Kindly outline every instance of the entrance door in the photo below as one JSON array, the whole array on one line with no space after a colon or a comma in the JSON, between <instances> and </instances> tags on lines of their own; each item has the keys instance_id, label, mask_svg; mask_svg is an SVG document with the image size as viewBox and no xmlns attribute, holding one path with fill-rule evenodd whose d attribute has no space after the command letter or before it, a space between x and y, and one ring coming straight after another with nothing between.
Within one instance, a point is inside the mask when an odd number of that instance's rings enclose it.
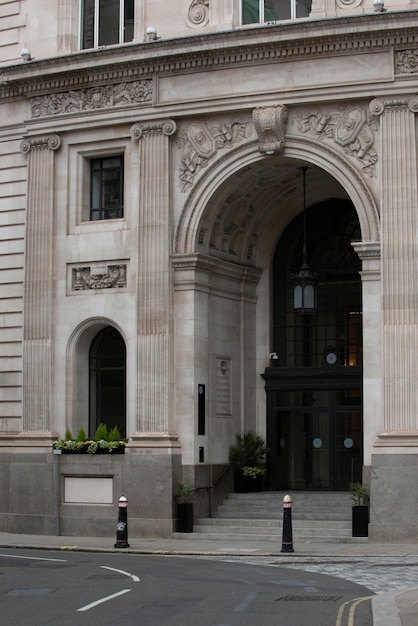
<instances>
[{"instance_id":1,"label":"entrance door","mask_svg":"<svg viewBox=\"0 0 418 626\"><path fill-rule=\"evenodd\" d=\"M360 482L362 467L362 312L360 271L362 266L351 243L362 238L354 206L348 200L334 199L309 207L291 221L279 240L274 257L273 296L273 338L272 353L275 357L271 367L266 368L264 375L267 397L267 445L270 450L268 473L269 486L273 489L318 489L341 490L348 489L350 482ZM309 266L314 275L317 305L314 314L307 314L294 305L293 280L305 258L299 256L302 249L306 255L305 230L306 234Z\"/></svg>"},{"instance_id":2,"label":"entrance door","mask_svg":"<svg viewBox=\"0 0 418 626\"><path fill-rule=\"evenodd\" d=\"M347 489L350 483L361 481L362 457L362 429L361 388L324 389L288 390L273 393L276 406L272 415L273 422L268 429L268 437L270 445L269 465L270 473L270 487L274 489L317 489L340 490Z\"/></svg>"}]
</instances>

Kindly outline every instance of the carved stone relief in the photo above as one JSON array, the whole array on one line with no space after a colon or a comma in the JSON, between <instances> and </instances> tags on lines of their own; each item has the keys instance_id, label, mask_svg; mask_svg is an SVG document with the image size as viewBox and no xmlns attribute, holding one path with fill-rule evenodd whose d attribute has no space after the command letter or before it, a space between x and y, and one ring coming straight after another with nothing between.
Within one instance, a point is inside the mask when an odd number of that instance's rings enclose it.
<instances>
[{"instance_id":1,"label":"carved stone relief","mask_svg":"<svg viewBox=\"0 0 418 626\"><path fill-rule=\"evenodd\" d=\"M406 49L408 50L397 51L395 54L395 74L405 74L418 73L418 49Z\"/></svg>"},{"instance_id":2,"label":"carved stone relief","mask_svg":"<svg viewBox=\"0 0 418 626\"><path fill-rule=\"evenodd\" d=\"M229 149L249 135L252 131L248 129L249 124L239 119L230 123L210 120L197 122L192 123L185 131L180 134L177 140L177 145L182 152L180 170L180 180L182 191L185 191L193 185L194 179L201 169L207 166L210 160L222 149Z\"/></svg>"},{"instance_id":3,"label":"carved stone relief","mask_svg":"<svg viewBox=\"0 0 418 626\"><path fill-rule=\"evenodd\" d=\"M188 21L190 25L196 27L200 27L204 26L208 23L209 19L209 7L210 3L209 0L193 0L190 5L188 11Z\"/></svg>"},{"instance_id":4,"label":"carved stone relief","mask_svg":"<svg viewBox=\"0 0 418 626\"><path fill-rule=\"evenodd\" d=\"M286 106L282 105L276 105L257 108L253 112L253 120L260 142L259 148L261 152L269 155L281 153L284 149L285 145L285 135L287 124L288 115Z\"/></svg>"},{"instance_id":5,"label":"carved stone relief","mask_svg":"<svg viewBox=\"0 0 418 626\"><path fill-rule=\"evenodd\" d=\"M105 264L98 266L82 266L72 268L72 282L71 291L98 290L114 288L126 288L127 284L127 264Z\"/></svg>"},{"instance_id":6,"label":"carved stone relief","mask_svg":"<svg viewBox=\"0 0 418 626\"><path fill-rule=\"evenodd\" d=\"M31 102L31 110L32 118L91 110L99 109L116 106L143 105L152 102L153 92L153 85L151 79L126 83L122 83L50 94L44 96L33 98Z\"/></svg>"},{"instance_id":7,"label":"carved stone relief","mask_svg":"<svg viewBox=\"0 0 418 626\"><path fill-rule=\"evenodd\" d=\"M375 177L375 166L378 156L373 146L374 140L374 134L377 130L377 124L373 115L357 106L352 106L339 111L323 112L318 110L297 114L297 127L300 132L309 134L320 140L331 140L343 148L346 153L355 158L360 162L363 172L371 177Z\"/></svg>"}]
</instances>

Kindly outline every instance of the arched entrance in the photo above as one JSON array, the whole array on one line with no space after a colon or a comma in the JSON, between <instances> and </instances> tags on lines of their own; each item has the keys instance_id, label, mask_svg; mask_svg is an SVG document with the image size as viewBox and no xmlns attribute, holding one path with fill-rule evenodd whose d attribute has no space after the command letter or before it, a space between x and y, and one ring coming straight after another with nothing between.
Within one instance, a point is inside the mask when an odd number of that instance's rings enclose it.
<instances>
[{"instance_id":1,"label":"arched entrance","mask_svg":"<svg viewBox=\"0 0 418 626\"><path fill-rule=\"evenodd\" d=\"M303 233L303 211L290 223L279 240L274 257L273 290L274 366L266 369L264 374L267 396L267 444L270 450L269 461L269 488L275 488L339 490L348 488L350 482L361 480L362 462L362 318L360 262L351 244L360 239L360 228L358 219L351 201L342 199L332 199L310 206L306 212L306 222L308 261L317 278L317 312L309 315L294 311L292 278L302 263Z\"/></svg>"},{"instance_id":2,"label":"arched entrance","mask_svg":"<svg viewBox=\"0 0 418 626\"><path fill-rule=\"evenodd\" d=\"M362 370L368 371L374 338L370 332L364 339L366 360L362 365L361 352L356 354L356 365L327 366L322 362L325 348L337 345L335 332L331 342L325 321L318 336L323 341L318 360L304 365L302 350L292 362L290 357L278 367L270 367L269 354L275 350L282 359L284 352L276 325L278 316L287 314L277 310L278 301L287 299L273 286L277 283L273 260L277 256L287 228L291 233L282 264L289 276L300 267L302 252L302 194L301 167L309 166L307 197L308 212L317 207L323 216L317 239L317 254L327 249L325 238L321 249L321 235L332 236L326 225L338 226L340 235L346 231L336 218L343 215L347 224L347 206L354 220L351 232L347 229L346 250L352 256L347 264L342 255L345 272L354 274L358 297L353 316L347 309L346 322L351 334L359 332L359 320L369 329L375 321L371 291L376 284L367 281L362 284L366 307L361 304L360 263L350 242L357 240L356 251L379 245L379 220L375 202L365 179L347 158L314 140L292 136L287 138L284 154L276 156L260 156L257 142L232 150L229 156L209 166L186 200L175 233L173 264L178 292L179 329L185 314L186 289L190 320L200 310L199 321L206 320L205 333L197 333L185 359L176 359L179 381L190 365L193 354L195 370L200 372L204 354L209 373L218 357L228 355L234 377L229 392L233 395L230 415L226 417L208 414L207 443L205 458L208 462L224 462L236 433L254 430L266 437L275 454L271 458L269 488L289 487L300 488L347 489L349 479L359 479L361 468L370 448L363 450L362 424L363 406L372 407L370 385L362 389ZM308 479L309 459L306 465L306 478L300 466L293 472L294 454L286 460L286 472L280 467L282 437L278 437L277 420L269 417L279 408L298 411L312 421L307 432L312 442L325 441L325 434L314 436L314 418L324 426L323 415L338 414L339 419L327 423L327 437L332 439L332 447L327 448L328 459L316 466L318 475L313 481ZM239 276L253 281L254 291L244 296L241 281L238 295L233 292ZM327 257L323 258L326 267L336 266L334 250L339 247L337 234ZM214 374L206 380L215 399L222 391ZM238 314L227 301L230 294L237 301L242 293L243 301ZM348 453L337 459L335 454L337 438ZM224 284L227 272L237 281L226 292ZM311 241L309 251L311 268L319 273L312 257L316 252ZM338 307L338 301L325 292L330 309ZM311 393L311 418L307 412L308 393L301 399L302 391ZM328 272L327 284L330 291L336 279ZM288 392L289 401L278 397L279 392ZM176 335L183 346L189 338ZM289 480L290 470L301 478ZM202 295L202 284L212 286ZM225 333L226 319L232 331ZM323 476L323 466L327 466L328 476ZM185 410L176 417L180 423ZM303 324L293 324L292 332ZM195 452L190 444L190 458ZM346 434L356 432L356 438ZM217 290L223 294L217 299Z\"/></svg>"}]
</instances>

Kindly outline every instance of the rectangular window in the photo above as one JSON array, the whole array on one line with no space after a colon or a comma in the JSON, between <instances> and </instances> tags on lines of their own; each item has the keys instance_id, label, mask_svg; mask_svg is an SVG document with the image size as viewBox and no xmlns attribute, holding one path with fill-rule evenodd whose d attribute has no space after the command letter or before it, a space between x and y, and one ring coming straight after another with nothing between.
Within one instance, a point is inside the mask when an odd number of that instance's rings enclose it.
<instances>
[{"instance_id":1,"label":"rectangular window","mask_svg":"<svg viewBox=\"0 0 418 626\"><path fill-rule=\"evenodd\" d=\"M134 0L83 0L82 5L82 38L81 45L82 49L94 48L107 45L116 44L132 41L134 34Z\"/></svg>"},{"instance_id":2,"label":"rectangular window","mask_svg":"<svg viewBox=\"0 0 418 626\"><path fill-rule=\"evenodd\" d=\"M271 22L304 17L308 17L311 9L312 0L242 0L242 24L249 24Z\"/></svg>"},{"instance_id":3,"label":"rectangular window","mask_svg":"<svg viewBox=\"0 0 418 626\"><path fill-rule=\"evenodd\" d=\"M90 159L90 221L123 218L123 156L111 156L110 157Z\"/></svg>"}]
</instances>

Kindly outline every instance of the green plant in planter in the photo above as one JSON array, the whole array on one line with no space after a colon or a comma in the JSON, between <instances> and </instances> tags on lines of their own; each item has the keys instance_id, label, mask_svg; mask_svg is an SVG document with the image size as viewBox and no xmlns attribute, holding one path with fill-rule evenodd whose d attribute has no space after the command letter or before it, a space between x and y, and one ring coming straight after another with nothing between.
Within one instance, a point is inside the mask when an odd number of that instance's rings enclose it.
<instances>
[{"instance_id":1,"label":"green plant in planter","mask_svg":"<svg viewBox=\"0 0 418 626\"><path fill-rule=\"evenodd\" d=\"M98 450L110 453L114 451L118 453L124 452L124 448L129 439L126 438L122 439L119 430L115 425L109 433L107 426L102 423L97 428L94 438L88 438L82 425L75 440L67 427L64 439L58 439L53 442L53 449L68 452L73 452L95 454Z\"/></svg>"},{"instance_id":2,"label":"green plant in planter","mask_svg":"<svg viewBox=\"0 0 418 626\"><path fill-rule=\"evenodd\" d=\"M369 492L367 488L358 482L350 483L350 489L354 506L363 506L365 503L365 499L369 497Z\"/></svg>"},{"instance_id":3,"label":"green plant in planter","mask_svg":"<svg viewBox=\"0 0 418 626\"><path fill-rule=\"evenodd\" d=\"M177 487L177 492L176 497L180 500L178 501L187 502L188 499L193 490L192 486L186 483L179 483Z\"/></svg>"},{"instance_id":4,"label":"green plant in planter","mask_svg":"<svg viewBox=\"0 0 418 626\"><path fill-rule=\"evenodd\" d=\"M254 478L265 473L265 469L263 466L265 460L265 456L268 450L262 437L252 431L249 431L243 435L237 434L236 437L235 445L231 446L229 452L229 461L235 470L241 472L248 477Z\"/></svg>"},{"instance_id":5,"label":"green plant in planter","mask_svg":"<svg viewBox=\"0 0 418 626\"><path fill-rule=\"evenodd\" d=\"M255 479L259 476L263 476L264 475L266 471L265 467L258 466L250 467L252 466L242 467L242 475L247 478L251 478Z\"/></svg>"},{"instance_id":6,"label":"green plant in planter","mask_svg":"<svg viewBox=\"0 0 418 626\"><path fill-rule=\"evenodd\" d=\"M83 427L84 426L80 426L77 437L77 441L81 442L85 442L87 438L87 435Z\"/></svg>"}]
</instances>

